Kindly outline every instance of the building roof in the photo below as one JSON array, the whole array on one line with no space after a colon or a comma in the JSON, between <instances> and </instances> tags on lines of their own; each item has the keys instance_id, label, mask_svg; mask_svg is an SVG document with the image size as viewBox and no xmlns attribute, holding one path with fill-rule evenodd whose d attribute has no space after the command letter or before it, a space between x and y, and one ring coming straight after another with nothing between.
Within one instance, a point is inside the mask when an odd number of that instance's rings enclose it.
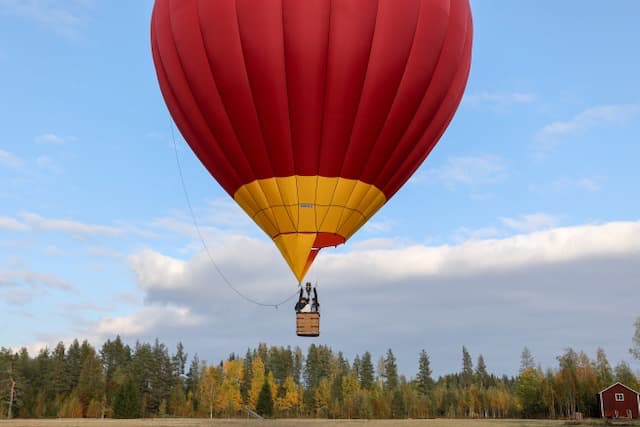
<instances>
[{"instance_id":1,"label":"building roof","mask_svg":"<svg viewBox=\"0 0 640 427\"><path fill-rule=\"evenodd\" d=\"M640 396L640 392L637 391L619 382L617 382L613 384L599 392L599 394L601 394L606 391L617 385L619 385L623 387L636 394L639 394Z\"/></svg>"}]
</instances>

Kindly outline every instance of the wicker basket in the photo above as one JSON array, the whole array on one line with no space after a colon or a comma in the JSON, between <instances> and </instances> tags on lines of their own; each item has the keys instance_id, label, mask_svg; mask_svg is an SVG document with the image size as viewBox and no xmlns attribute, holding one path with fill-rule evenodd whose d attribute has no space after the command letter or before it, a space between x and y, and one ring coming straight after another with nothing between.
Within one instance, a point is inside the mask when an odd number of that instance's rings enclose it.
<instances>
[{"instance_id":1,"label":"wicker basket","mask_svg":"<svg viewBox=\"0 0 640 427\"><path fill-rule=\"evenodd\" d=\"M297 335L307 337L315 337L319 336L320 314L319 312L313 312L305 313L297 312L296 317Z\"/></svg>"}]
</instances>

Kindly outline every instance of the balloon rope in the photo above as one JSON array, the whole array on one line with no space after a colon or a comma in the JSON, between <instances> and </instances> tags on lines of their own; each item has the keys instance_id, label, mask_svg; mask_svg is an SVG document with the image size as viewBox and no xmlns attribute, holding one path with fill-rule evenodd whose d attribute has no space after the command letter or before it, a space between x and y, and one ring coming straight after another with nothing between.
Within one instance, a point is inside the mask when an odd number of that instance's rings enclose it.
<instances>
[{"instance_id":1,"label":"balloon rope","mask_svg":"<svg viewBox=\"0 0 640 427\"><path fill-rule=\"evenodd\" d=\"M171 126L171 135L175 153L176 161L178 168L183 191L192 219L195 228L202 244L209 259L217 272L227 286L243 299L258 306L269 307L273 307L277 309L282 305L288 302L296 296L298 295L298 291L277 304L269 304L258 301L240 292L228 279L224 274L215 261L204 238L202 233L189 197L180 160L174 133L173 126Z\"/></svg>"}]
</instances>

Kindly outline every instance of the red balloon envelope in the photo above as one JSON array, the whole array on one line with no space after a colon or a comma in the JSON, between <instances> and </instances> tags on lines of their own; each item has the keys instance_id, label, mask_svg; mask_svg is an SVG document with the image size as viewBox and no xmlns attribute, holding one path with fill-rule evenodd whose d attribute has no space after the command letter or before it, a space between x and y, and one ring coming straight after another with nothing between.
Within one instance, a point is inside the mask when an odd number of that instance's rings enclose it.
<instances>
[{"instance_id":1,"label":"red balloon envelope","mask_svg":"<svg viewBox=\"0 0 640 427\"><path fill-rule=\"evenodd\" d=\"M462 97L470 69L472 40L472 21L469 0L156 0L151 23L152 53L161 90L171 114L189 145L210 173L260 227L273 239L297 278L301 281L320 248L342 244L396 193L430 153L451 120Z\"/></svg>"}]
</instances>

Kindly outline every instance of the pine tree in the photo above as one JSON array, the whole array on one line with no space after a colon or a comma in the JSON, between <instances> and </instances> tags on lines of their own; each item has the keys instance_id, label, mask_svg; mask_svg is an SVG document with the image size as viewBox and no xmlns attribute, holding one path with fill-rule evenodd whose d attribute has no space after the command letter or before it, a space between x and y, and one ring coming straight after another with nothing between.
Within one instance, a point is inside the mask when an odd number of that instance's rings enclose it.
<instances>
[{"instance_id":1,"label":"pine tree","mask_svg":"<svg viewBox=\"0 0 640 427\"><path fill-rule=\"evenodd\" d=\"M186 391L195 394L199 388L200 374L201 370L200 361L197 353L193 358L188 371L186 375L185 383Z\"/></svg>"},{"instance_id":2,"label":"pine tree","mask_svg":"<svg viewBox=\"0 0 640 427\"><path fill-rule=\"evenodd\" d=\"M424 396L430 393L433 387L433 380L431 376L432 372L430 368L430 362L428 354L425 350L422 350L419 357L419 368L418 373L416 379L418 393Z\"/></svg>"},{"instance_id":3,"label":"pine tree","mask_svg":"<svg viewBox=\"0 0 640 427\"><path fill-rule=\"evenodd\" d=\"M271 387L268 381L265 381L261 389L258 399L256 407L256 411L262 416L268 418L273 416L273 410L274 404Z\"/></svg>"},{"instance_id":4,"label":"pine tree","mask_svg":"<svg viewBox=\"0 0 640 427\"><path fill-rule=\"evenodd\" d=\"M483 356L480 354L477 361L476 369L475 373L476 381L478 385L481 389L486 388L488 385L489 380L489 376Z\"/></svg>"},{"instance_id":5,"label":"pine tree","mask_svg":"<svg viewBox=\"0 0 640 427\"><path fill-rule=\"evenodd\" d=\"M127 369L132 357L131 353L131 349L128 345L124 345L119 335L113 341L107 340L102 346L99 353L103 364L104 372L104 377L106 388L107 402L111 403L117 389L121 386L124 373Z\"/></svg>"},{"instance_id":6,"label":"pine tree","mask_svg":"<svg viewBox=\"0 0 640 427\"><path fill-rule=\"evenodd\" d=\"M372 386L375 379L375 375L374 368L372 361L371 355L368 351L363 354L361 361L359 376L360 383L361 387L365 389L370 390Z\"/></svg>"},{"instance_id":7,"label":"pine tree","mask_svg":"<svg viewBox=\"0 0 640 427\"><path fill-rule=\"evenodd\" d=\"M395 357L391 349L388 349L387 354L384 360L384 368L385 390L393 392L398 388L398 375L396 361Z\"/></svg>"},{"instance_id":8,"label":"pine tree","mask_svg":"<svg viewBox=\"0 0 640 427\"><path fill-rule=\"evenodd\" d=\"M59 341L52 354L52 385L56 400L61 402L67 395L71 391L68 382L66 363L65 356L66 351L63 343Z\"/></svg>"},{"instance_id":9,"label":"pine tree","mask_svg":"<svg viewBox=\"0 0 640 427\"><path fill-rule=\"evenodd\" d=\"M128 379L117 391L114 398L113 409L113 418L120 419L125 419L140 418L141 414L141 404L140 395L135 385L131 379Z\"/></svg>"},{"instance_id":10,"label":"pine tree","mask_svg":"<svg viewBox=\"0 0 640 427\"><path fill-rule=\"evenodd\" d=\"M83 408L83 413L86 414L90 403L94 400L102 400L105 390L105 385L103 375L102 363L98 358L93 348L86 357L83 363L79 379L79 383L77 388L78 392L78 396Z\"/></svg>"},{"instance_id":11,"label":"pine tree","mask_svg":"<svg viewBox=\"0 0 640 427\"><path fill-rule=\"evenodd\" d=\"M462 351L462 363L461 382L462 386L466 388L472 384L473 380L473 365L471 357L465 346L463 346Z\"/></svg>"},{"instance_id":12,"label":"pine tree","mask_svg":"<svg viewBox=\"0 0 640 427\"><path fill-rule=\"evenodd\" d=\"M240 386L240 390L243 402L248 402L251 383L253 372L252 368L253 358L252 352L248 348L245 357L243 361L242 378Z\"/></svg>"},{"instance_id":13,"label":"pine tree","mask_svg":"<svg viewBox=\"0 0 640 427\"><path fill-rule=\"evenodd\" d=\"M182 380L185 375L185 369L186 363L188 359L188 354L184 352L184 347L181 341L177 343L176 353L172 357L172 364L174 368L174 376Z\"/></svg>"},{"instance_id":14,"label":"pine tree","mask_svg":"<svg viewBox=\"0 0 640 427\"><path fill-rule=\"evenodd\" d=\"M66 357L65 356L66 364L66 376L68 383L69 390L73 390L78 384L79 379L83 361L82 356L82 350L79 343L77 339L74 340L67 350Z\"/></svg>"},{"instance_id":15,"label":"pine tree","mask_svg":"<svg viewBox=\"0 0 640 427\"><path fill-rule=\"evenodd\" d=\"M406 418L406 407L402 393L400 389L396 388L393 394L391 405L392 418Z\"/></svg>"}]
</instances>

